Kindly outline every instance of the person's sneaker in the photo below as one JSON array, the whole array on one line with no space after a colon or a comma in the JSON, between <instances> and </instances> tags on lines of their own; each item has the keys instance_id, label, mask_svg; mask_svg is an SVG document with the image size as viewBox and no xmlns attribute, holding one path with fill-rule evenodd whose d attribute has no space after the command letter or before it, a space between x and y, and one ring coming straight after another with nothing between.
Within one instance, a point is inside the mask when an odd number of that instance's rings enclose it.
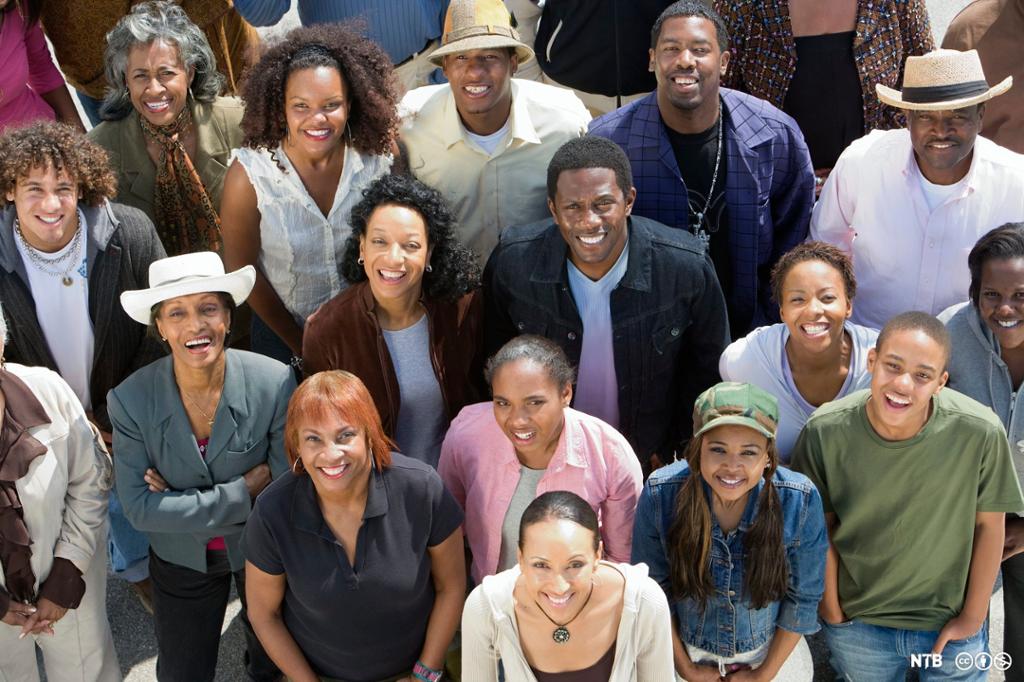
<instances>
[{"instance_id":1,"label":"person's sneaker","mask_svg":"<svg viewBox=\"0 0 1024 682\"><path fill-rule=\"evenodd\" d=\"M135 593L144 609L152 616L154 612L153 603L153 590L150 577L137 582L130 583L131 588Z\"/></svg>"}]
</instances>

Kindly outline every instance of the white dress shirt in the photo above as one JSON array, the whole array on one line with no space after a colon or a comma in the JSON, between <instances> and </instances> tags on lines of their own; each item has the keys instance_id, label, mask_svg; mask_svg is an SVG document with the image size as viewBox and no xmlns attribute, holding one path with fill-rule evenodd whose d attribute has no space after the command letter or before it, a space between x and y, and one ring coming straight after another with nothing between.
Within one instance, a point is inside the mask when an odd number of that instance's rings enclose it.
<instances>
[{"instance_id":1,"label":"white dress shirt","mask_svg":"<svg viewBox=\"0 0 1024 682\"><path fill-rule=\"evenodd\" d=\"M859 324L880 329L893 315L914 309L936 314L953 304L967 300L970 280L966 256L983 234L1005 223L1024 221L1024 157L981 137L976 138L971 165L958 191L931 211L921 186L920 173L907 129L873 132L851 144L840 157L826 183L812 214L810 238L834 244L852 256L857 282L857 298L852 320Z\"/></svg>"}]
</instances>

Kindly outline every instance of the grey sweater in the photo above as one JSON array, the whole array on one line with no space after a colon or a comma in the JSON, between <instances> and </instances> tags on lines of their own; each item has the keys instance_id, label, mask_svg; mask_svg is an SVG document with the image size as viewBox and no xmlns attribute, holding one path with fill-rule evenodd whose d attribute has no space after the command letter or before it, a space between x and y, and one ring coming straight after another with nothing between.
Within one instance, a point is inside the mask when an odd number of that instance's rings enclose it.
<instances>
[{"instance_id":1,"label":"grey sweater","mask_svg":"<svg viewBox=\"0 0 1024 682\"><path fill-rule=\"evenodd\" d=\"M998 343L978 314L975 306L969 302L952 306L939 315L939 319L945 323L952 339L952 353L948 367L949 377L948 386L971 397L994 410L1006 428L1019 482L1024 485L1024 399L1024 391L1013 385L1007 365L1001 358Z\"/></svg>"}]
</instances>

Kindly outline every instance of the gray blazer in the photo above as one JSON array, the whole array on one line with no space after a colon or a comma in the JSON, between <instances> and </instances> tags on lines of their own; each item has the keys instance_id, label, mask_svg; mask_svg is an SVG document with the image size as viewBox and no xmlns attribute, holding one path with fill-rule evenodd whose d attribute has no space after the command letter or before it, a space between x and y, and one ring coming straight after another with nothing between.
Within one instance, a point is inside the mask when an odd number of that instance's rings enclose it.
<instances>
[{"instance_id":1,"label":"gray blazer","mask_svg":"<svg viewBox=\"0 0 1024 682\"><path fill-rule=\"evenodd\" d=\"M253 504L242 476L253 467L266 461L274 478L288 469L283 440L287 405L296 384L291 368L273 359L244 351L227 349L224 386L205 459L201 457L174 378L171 357L162 358L135 372L108 394L107 405L113 428L116 489L129 522L148 536L153 551L163 560L206 573L206 544L215 537L224 537L232 570L239 570L245 565L239 539ZM144 480L145 470L153 466L169 484L169 492L152 493Z\"/></svg>"}]
</instances>

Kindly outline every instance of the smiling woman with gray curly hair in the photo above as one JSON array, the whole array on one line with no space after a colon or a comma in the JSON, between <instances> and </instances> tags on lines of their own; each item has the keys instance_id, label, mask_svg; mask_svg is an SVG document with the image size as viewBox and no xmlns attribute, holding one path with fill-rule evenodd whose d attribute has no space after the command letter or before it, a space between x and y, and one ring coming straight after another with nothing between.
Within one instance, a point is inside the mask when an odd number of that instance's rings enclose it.
<instances>
[{"instance_id":1,"label":"smiling woman with gray curly hair","mask_svg":"<svg viewBox=\"0 0 1024 682\"><path fill-rule=\"evenodd\" d=\"M225 84L205 35L178 5L163 0L138 4L108 33L105 58L108 89L100 112L105 120L89 136L109 151L119 186L118 201L141 209L154 221L167 252L172 255L203 250L217 250L220 246L220 219L217 209L230 152L241 145L242 104L235 98L218 97Z\"/></svg>"}]
</instances>

